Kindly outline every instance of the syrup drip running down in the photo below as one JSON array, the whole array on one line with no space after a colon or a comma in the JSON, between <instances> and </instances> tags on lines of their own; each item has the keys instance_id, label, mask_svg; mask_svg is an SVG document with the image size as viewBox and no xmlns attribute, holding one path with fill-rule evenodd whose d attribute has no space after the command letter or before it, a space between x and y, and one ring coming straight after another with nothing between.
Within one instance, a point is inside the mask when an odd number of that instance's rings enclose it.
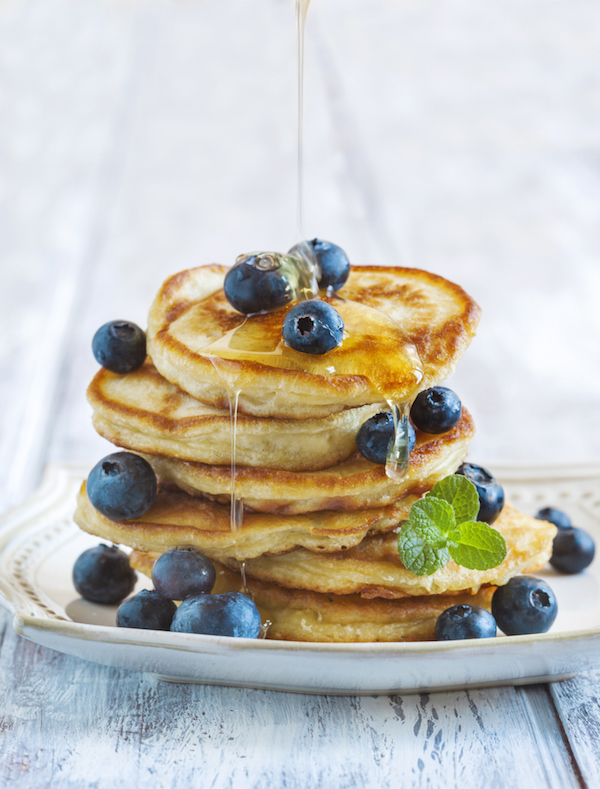
<instances>
[{"instance_id":1,"label":"syrup drip running down","mask_svg":"<svg viewBox=\"0 0 600 789\"><path fill-rule=\"evenodd\" d=\"M236 461L237 428L238 406L240 391L239 389L232 391L228 389L229 399L230 421L231 449L231 467L230 472L231 486L230 493L231 499L230 520L231 532L237 532L241 528L243 521L243 500L237 497L236 490L236 474L237 476Z\"/></svg>"}]
</instances>

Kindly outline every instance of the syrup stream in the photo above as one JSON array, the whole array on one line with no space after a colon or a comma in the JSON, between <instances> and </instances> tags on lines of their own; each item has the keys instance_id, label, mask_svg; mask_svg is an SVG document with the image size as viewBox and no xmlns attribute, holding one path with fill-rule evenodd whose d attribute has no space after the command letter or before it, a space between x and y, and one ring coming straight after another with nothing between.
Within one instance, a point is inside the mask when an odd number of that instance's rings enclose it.
<instances>
[{"instance_id":1,"label":"syrup stream","mask_svg":"<svg viewBox=\"0 0 600 789\"><path fill-rule=\"evenodd\" d=\"M296 0L297 65L297 230L299 241L282 261L287 267L291 264L294 286L294 301L319 297L318 282L320 275L318 263L312 246L304 240L304 178L303 155L304 62L305 23L310 0ZM288 356L281 340L270 346L260 342L260 327L254 338L247 320L241 326L230 332L206 350L217 352L210 357L214 367L228 394L229 400L231 439L230 480L230 529L235 533L243 527L243 499L236 496L236 473L237 421L239 398L242 389L236 384L232 385L220 360L228 356L227 351L233 352L235 358L239 358L238 342L241 335L244 355L251 358L261 356L279 357L280 366L288 366L281 357ZM391 409L394 421L394 439L390 444L386 460L385 473L391 479L399 480L406 474L409 464L409 448L408 419L410 403L399 401L389 395L388 387L370 377L371 380ZM403 349L406 356L412 359L413 372L418 381L423 372L414 346L404 345ZM248 594L245 560L239 563L242 584L241 592ZM325 361L318 372L327 376L337 372L330 359ZM266 638L271 623L268 619L260 628L259 638ZM302 354L301 370L318 364L307 365L306 355ZM331 299L333 294L328 291L327 298ZM297 366L292 358L291 367ZM347 372L361 373L356 369ZM385 316L386 322L392 320Z\"/></svg>"},{"instance_id":2,"label":"syrup stream","mask_svg":"<svg viewBox=\"0 0 600 789\"><path fill-rule=\"evenodd\" d=\"M303 161L303 115L304 99L303 95L304 83L304 47L306 18L310 0L296 0L297 57L297 67L298 71L297 80L297 231L299 239L303 239L305 235L304 230L304 184Z\"/></svg>"}]
</instances>

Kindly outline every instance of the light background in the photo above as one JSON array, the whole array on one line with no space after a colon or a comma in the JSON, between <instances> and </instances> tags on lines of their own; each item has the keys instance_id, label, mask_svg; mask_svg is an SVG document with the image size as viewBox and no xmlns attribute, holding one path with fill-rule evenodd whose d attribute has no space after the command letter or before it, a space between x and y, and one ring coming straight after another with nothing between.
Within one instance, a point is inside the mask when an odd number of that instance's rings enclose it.
<instances>
[{"instance_id":1,"label":"light background","mask_svg":"<svg viewBox=\"0 0 600 789\"><path fill-rule=\"evenodd\" d=\"M494 462L551 463L597 460L600 435L600 14L594 1L502 0L312 0L307 29L306 122L307 233L340 243L354 262L424 267L460 283L484 308L480 330L451 384L474 415L479 430L470 458L493 468ZM128 318L145 325L146 309L163 278L184 267L216 261L230 264L241 251L288 248L295 240L295 44L292 0L197 0L186 2L135 0L5 0L0 6L0 449L2 503L15 503L34 487L47 460L95 462L108 448L93 432L83 392L95 368L89 346L94 330L107 319Z\"/></svg>"}]
</instances>

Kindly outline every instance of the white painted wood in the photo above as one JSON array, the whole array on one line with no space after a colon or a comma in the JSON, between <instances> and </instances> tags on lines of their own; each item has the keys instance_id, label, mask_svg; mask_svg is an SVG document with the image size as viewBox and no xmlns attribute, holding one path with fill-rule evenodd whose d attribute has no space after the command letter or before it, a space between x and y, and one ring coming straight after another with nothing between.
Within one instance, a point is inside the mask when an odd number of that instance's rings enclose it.
<instances>
[{"instance_id":1,"label":"white painted wood","mask_svg":"<svg viewBox=\"0 0 600 789\"><path fill-rule=\"evenodd\" d=\"M468 0L313 0L309 16L307 52L307 231L342 243L357 262L409 262L456 278L482 302L485 321L454 382L479 421L479 460L565 461L598 458L598 262L598 17L595 3L506 0L495 6ZM123 316L144 323L145 309L161 278L195 262L229 261L239 252L258 247L284 248L295 240L292 0L238 0L167 3L150 0L6 0L0 6L0 267L0 454L2 506L33 490L44 459L93 462L105 449L92 431L82 393L94 367L88 349L92 332L105 320ZM578 780L546 690L494 690L422 699L331 699L156 683L149 679L79 662L19 640L4 623L0 652L0 782L29 787L144 785L281 786L571 786ZM551 689L568 741L588 785L597 785L599 676L590 674Z\"/></svg>"},{"instance_id":2,"label":"white painted wood","mask_svg":"<svg viewBox=\"0 0 600 789\"><path fill-rule=\"evenodd\" d=\"M5 684L1 716L0 779L25 786L144 786L177 787L185 780L217 787L250 787L285 786L294 788L340 786L482 786L497 787L538 785L558 788L577 786L555 722L547 715L537 727L529 722L530 709L523 692L510 688L406 697L352 698L312 696L161 683L145 677L109 670L37 648L6 631L0 655L0 672L13 665L11 682Z\"/></svg>"}]
</instances>

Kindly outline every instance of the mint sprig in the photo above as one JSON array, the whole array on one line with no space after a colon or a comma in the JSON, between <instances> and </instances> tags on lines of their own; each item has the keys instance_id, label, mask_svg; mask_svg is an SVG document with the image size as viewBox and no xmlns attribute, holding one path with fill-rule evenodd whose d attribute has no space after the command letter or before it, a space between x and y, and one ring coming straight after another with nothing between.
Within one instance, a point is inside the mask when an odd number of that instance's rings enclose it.
<instances>
[{"instance_id":1,"label":"mint sprig","mask_svg":"<svg viewBox=\"0 0 600 789\"><path fill-rule=\"evenodd\" d=\"M476 486L462 475L451 475L438 482L427 495L412 506L407 520L403 525L398 536L398 549L404 566L415 575L430 575L445 565L451 557L457 563L469 569L482 570L490 569L502 563L506 556L506 542L500 533L487 524L475 520L479 510L479 499Z\"/></svg>"}]
</instances>

